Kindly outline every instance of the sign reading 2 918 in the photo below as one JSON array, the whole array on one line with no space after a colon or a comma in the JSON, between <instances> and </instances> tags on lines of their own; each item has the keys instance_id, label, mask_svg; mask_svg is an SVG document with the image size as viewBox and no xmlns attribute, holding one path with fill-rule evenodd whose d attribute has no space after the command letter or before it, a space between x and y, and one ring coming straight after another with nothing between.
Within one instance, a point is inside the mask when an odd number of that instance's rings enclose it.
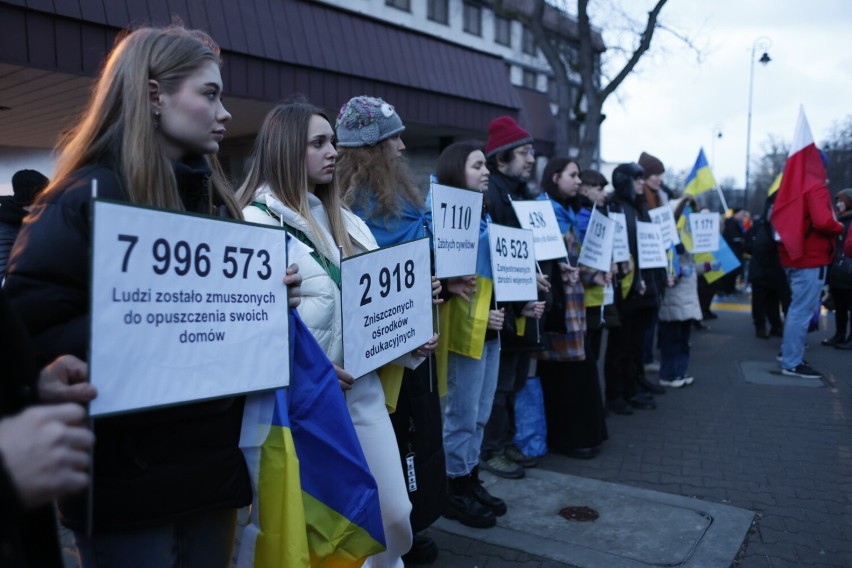
<instances>
[{"instance_id":1,"label":"sign reading 2 918","mask_svg":"<svg viewBox=\"0 0 852 568\"><path fill-rule=\"evenodd\" d=\"M91 285L90 381L98 387L99 397L90 405L92 416L112 414L287 386L289 379L289 358L279 356L288 350L288 298L283 280L287 264L287 233L277 228L96 200L92 234Z\"/></svg>"}]
</instances>

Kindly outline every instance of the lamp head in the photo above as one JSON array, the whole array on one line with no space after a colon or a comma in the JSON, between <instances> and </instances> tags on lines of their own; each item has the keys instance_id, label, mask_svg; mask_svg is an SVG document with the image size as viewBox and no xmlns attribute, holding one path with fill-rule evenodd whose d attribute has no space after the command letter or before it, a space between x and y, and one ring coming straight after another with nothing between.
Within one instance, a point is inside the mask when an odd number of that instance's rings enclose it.
<instances>
[{"instance_id":1,"label":"lamp head","mask_svg":"<svg viewBox=\"0 0 852 568\"><path fill-rule=\"evenodd\" d=\"M771 59L767 52L764 52L758 61L762 64L764 65L768 64L771 60Z\"/></svg>"}]
</instances>

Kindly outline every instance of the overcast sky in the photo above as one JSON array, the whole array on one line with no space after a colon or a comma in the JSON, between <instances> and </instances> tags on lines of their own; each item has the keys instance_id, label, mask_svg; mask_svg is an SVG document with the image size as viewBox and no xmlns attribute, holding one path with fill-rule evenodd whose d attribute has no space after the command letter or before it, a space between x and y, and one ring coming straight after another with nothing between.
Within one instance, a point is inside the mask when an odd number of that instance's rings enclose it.
<instances>
[{"instance_id":1,"label":"overcast sky","mask_svg":"<svg viewBox=\"0 0 852 568\"><path fill-rule=\"evenodd\" d=\"M602 158L607 161L635 161L643 150L659 157L669 170L690 169L702 145L718 182L732 176L739 188L744 185L750 58L755 39L765 36L772 41L767 51L772 60L767 66L755 63L751 147L751 159L762 155L761 146L771 134L791 142L800 103L804 108L817 145L828 135L833 123L852 114L852 0L669 0L661 14L661 23L697 38L698 45L705 46L703 63L697 64L695 54L664 32L656 32L651 55L641 62L637 73L627 78L616 96L611 96L603 107L607 117L602 126ZM723 134L713 141L716 128Z\"/></svg>"}]
</instances>

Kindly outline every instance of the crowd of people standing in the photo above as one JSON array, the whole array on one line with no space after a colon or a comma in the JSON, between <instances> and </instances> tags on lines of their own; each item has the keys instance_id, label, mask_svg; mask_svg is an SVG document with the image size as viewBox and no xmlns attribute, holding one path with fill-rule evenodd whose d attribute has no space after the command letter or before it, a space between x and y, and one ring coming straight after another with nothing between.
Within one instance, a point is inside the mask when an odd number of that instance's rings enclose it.
<instances>
[{"instance_id":1,"label":"crowd of people standing","mask_svg":"<svg viewBox=\"0 0 852 568\"><path fill-rule=\"evenodd\" d=\"M89 213L95 179L100 198L282 228L309 249L278 277L296 311L333 365L354 429L378 489L386 551L366 558L365 566L392 567L435 560L435 544L417 535L441 515L476 528L493 527L508 505L484 486L480 471L515 480L537 461L515 444L515 397L532 373L541 377L550 450L580 459L594 459L608 438L607 415L655 409L659 394L694 383L688 368L690 331L702 318L698 276L718 266L696 262L684 247L672 249L669 268L645 268L638 263L637 223L650 221L649 209L667 206L678 219L694 201L668 198L662 187L663 161L647 153L613 170L610 195L606 177L566 156L551 156L536 185L534 137L510 116L497 117L487 126L487 142L461 141L444 147L434 167L434 180L443 185L483 193L479 257L467 276L432 281L432 298L446 329L385 367L354 378L343 363L342 259L430 235L430 207L405 163L404 121L391 102L363 94L344 102L335 120L302 98L275 105L264 120L251 151L243 181L234 188L218 166L216 154L231 117L224 105L218 46L203 32L174 27L138 29L124 36L109 55L85 112L63 141L52 181L29 173L29 202L15 194L20 232L8 258L0 304L4 329L20 329L0 353L3 373L0 430L0 487L3 566L61 566L50 503L58 498L61 523L72 530L82 566L122 566L129 556L146 566L224 566L229 564L238 528L237 511L251 504L253 490L239 442L245 397L238 396L94 420L92 432L86 426L84 405L98 395L86 381L91 281L88 258L92 237ZM520 227L512 201L543 199L552 205L569 255L563 260L540 262L536 300L497 303L491 279L478 267L489 263L489 226ZM631 257L602 272L577 265L581 247L594 210L623 216ZM801 369L793 325L800 320L797 297L812 293L818 275L797 265L791 274L793 300L784 327L783 368ZM844 314L831 345L848 345L849 282L833 283L835 301ZM650 379L646 346L660 348L659 381ZM834 236L844 229L828 212L818 230ZM770 269L752 274L754 288L774 280ZM769 334L781 333L781 318L768 308ZM406 466L416 469L417 488L406 483ZM95 497L91 509L83 490L91 484ZM837 201L852 212L852 196ZM53 439L40 441L46 428L52 428ZM32 195L47 185L31 208ZM765 323L754 320L759 337Z\"/></svg>"}]
</instances>

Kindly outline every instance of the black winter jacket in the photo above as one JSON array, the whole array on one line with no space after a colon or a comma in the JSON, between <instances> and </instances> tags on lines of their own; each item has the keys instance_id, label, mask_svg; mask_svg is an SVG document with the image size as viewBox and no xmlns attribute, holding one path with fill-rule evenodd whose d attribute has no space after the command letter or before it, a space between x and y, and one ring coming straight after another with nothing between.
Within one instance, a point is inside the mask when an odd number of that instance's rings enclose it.
<instances>
[{"instance_id":1,"label":"black winter jacket","mask_svg":"<svg viewBox=\"0 0 852 568\"><path fill-rule=\"evenodd\" d=\"M245 461L238 446L244 400L243 396L100 419L95 421L94 486L94 531L162 524L184 514L245 506L251 502L251 487ZM43 198L25 221L11 257L5 287L12 302L32 336L40 365L68 352L85 360L88 345L90 214L92 180L98 180L98 197L127 202L128 196L115 172L105 165L92 165L75 172L64 185ZM208 166L177 163L174 169L186 210L208 214ZM85 528L85 496L59 503L63 524L75 530Z\"/></svg>"},{"instance_id":2,"label":"black winter jacket","mask_svg":"<svg viewBox=\"0 0 852 568\"><path fill-rule=\"evenodd\" d=\"M625 214L627 232L630 252L634 260L635 272L631 287L623 301L617 293L616 300L620 311L638 308L651 308L656 309L659 305L661 297L665 290L667 277L666 270L662 268L646 269L639 269L636 221L651 222L645 201L644 195L633 195L631 184L625 188L618 188L608 203L609 211L618 212ZM644 294L640 293L640 281L645 282L646 290Z\"/></svg>"}]
</instances>

